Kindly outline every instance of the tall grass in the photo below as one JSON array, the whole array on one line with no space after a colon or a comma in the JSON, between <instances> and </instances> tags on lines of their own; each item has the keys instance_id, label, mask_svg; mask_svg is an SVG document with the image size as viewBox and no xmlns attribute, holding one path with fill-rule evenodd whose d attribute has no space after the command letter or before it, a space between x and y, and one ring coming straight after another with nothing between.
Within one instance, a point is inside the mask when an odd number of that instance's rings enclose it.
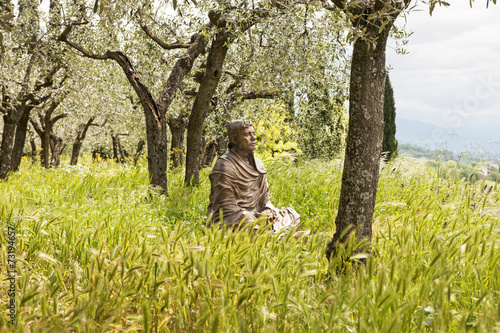
<instances>
[{"instance_id":1,"label":"tall grass","mask_svg":"<svg viewBox=\"0 0 500 333\"><path fill-rule=\"evenodd\" d=\"M351 332L430 332L465 331L483 332L500 331L500 212L498 188L451 179L443 179L421 165L399 159L382 169L371 250L364 265L354 264L363 254L353 257L342 273L337 273L338 258L330 263L324 257L325 244L332 234L340 190L341 162L301 162L293 167L269 159L266 163L273 204L279 207L293 206L301 215L302 229L311 231L298 239L289 236L280 240L269 234L232 233L204 227L209 190L208 171L204 170L200 187L189 190L182 186L182 170L169 173L169 197L157 195L149 190L145 163L136 167L104 163L45 170L24 163L20 172L0 184L1 256L0 321L1 331L63 332L142 332L326 331ZM17 222L17 327L8 324L6 266L7 261L6 224Z\"/></svg>"}]
</instances>

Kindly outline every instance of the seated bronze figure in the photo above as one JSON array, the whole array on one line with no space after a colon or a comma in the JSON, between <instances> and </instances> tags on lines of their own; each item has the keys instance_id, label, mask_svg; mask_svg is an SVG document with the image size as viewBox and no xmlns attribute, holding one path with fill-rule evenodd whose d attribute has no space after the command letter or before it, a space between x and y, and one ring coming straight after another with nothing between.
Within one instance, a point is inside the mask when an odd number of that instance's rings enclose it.
<instances>
[{"instance_id":1,"label":"seated bronze figure","mask_svg":"<svg viewBox=\"0 0 500 333\"><path fill-rule=\"evenodd\" d=\"M228 127L229 151L221 156L217 161L210 175L211 187L210 202L207 213L209 217L208 226L222 222L226 227L241 228L251 225L255 228L263 227L266 222L271 224L273 232L277 233L283 230L291 230L298 227L300 223L300 216L293 208L276 209L270 201L266 172L263 162L253 156L256 147L255 133L252 123L247 120L235 120L230 123ZM261 217L260 222L254 222Z\"/></svg>"}]
</instances>

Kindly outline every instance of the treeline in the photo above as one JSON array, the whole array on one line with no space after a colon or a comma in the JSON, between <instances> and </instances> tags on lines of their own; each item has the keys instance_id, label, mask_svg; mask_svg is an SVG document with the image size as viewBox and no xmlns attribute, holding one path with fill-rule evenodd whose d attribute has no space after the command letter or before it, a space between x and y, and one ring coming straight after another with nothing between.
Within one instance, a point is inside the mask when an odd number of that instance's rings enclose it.
<instances>
[{"instance_id":1,"label":"treeline","mask_svg":"<svg viewBox=\"0 0 500 333\"><path fill-rule=\"evenodd\" d=\"M487 180L500 183L500 174L499 170L500 166L498 163L481 161L466 163L458 161L449 161L445 162L439 161L429 161L428 165L434 168L440 177L446 178L457 177L466 181L474 182L478 181Z\"/></svg>"},{"instance_id":2,"label":"treeline","mask_svg":"<svg viewBox=\"0 0 500 333\"><path fill-rule=\"evenodd\" d=\"M436 170L439 176L445 178L456 177L473 182L483 180L489 180L495 182L500 182L500 161L486 161L475 156L469 156L464 153L459 154L446 150L430 150L422 147L409 144L400 144L399 149L400 155L408 155L415 158L425 158L429 160L428 165Z\"/></svg>"},{"instance_id":3,"label":"treeline","mask_svg":"<svg viewBox=\"0 0 500 333\"><path fill-rule=\"evenodd\" d=\"M425 158L433 160L448 161L457 160L458 155L451 151L443 149L439 150L431 150L420 146L409 144L399 144L398 147L400 154L409 155L416 158Z\"/></svg>"}]
</instances>

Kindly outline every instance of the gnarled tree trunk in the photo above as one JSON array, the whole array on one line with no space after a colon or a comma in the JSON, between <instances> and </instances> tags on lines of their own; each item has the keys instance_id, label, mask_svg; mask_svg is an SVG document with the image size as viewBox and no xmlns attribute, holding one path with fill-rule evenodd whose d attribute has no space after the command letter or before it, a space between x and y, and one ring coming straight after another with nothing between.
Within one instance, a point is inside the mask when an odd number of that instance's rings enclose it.
<instances>
[{"instance_id":1,"label":"gnarled tree trunk","mask_svg":"<svg viewBox=\"0 0 500 333\"><path fill-rule=\"evenodd\" d=\"M14 137L15 136L16 124L12 116L4 115L4 123L2 135L2 143L0 153L0 179L6 179L11 169L12 154Z\"/></svg>"},{"instance_id":2,"label":"gnarled tree trunk","mask_svg":"<svg viewBox=\"0 0 500 333\"><path fill-rule=\"evenodd\" d=\"M111 135L112 139L113 157L114 158L116 163L123 163L120 159L118 149L119 140L117 136L118 135Z\"/></svg>"},{"instance_id":3,"label":"gnarled tree trunk","mask_svg":"<svg viewBox=\"0 0 500 333\"><path fill-rule=\"evenodd\" d=\"M217 140L215 139L211 139L205 147L204 153L203 154L202 167L210 167L217 154L218 146Z\"/></svg>"},{"instance_id":4,"label":"gnarled tree trunk","mask_svg":"<svg viewBox=\"0 0 500 333\"><path fill-rule=\"evenodd\" d=\"M0 179L6 179L10 171L18 170L22 157L22 155L26 138L27 126L30 111L36 106L40 105L51 97L51 93L46 93L42 97L38 96L42 89L52 86L54 82L54 76L63 67L58 64L42 78L37 79L35 85L30 87L32 68L35 64L39 54L36 52L31 52L31 56L28 64L26 70L22 84L22 90L14 97L10 96L5 86L2 85L2 100L0 106L4 120L4 129L2 135L2 145L0 149Z\"/></svg>"},{"instance_id":5,"label":"gnarled tree trunk","mask_svg":"<svg viewBox=\"0 0 500 333\"><path fill-rule=\"evenodd\" d=\"M210 52L207 59L207 64L205 74L202 80L189 117L187 139L187 147L185 181L185 185L196 185L199 181L199 172L201 165L201 157L203 149L202 143L204 122L211 103L212 98L222 75L222 68L228 51L229 35L226 31L220 31L215 37L211 45Z\"/></svg>"},{"instance_id":6,"label":"gnarled tree trunk","mask_svg":"<svg viewBox=\"0 0 500 333\"><path fill-rule=\"evenodd\" d=\"M70 162L70 165L77 165L78 163L78 159L83 140L85 139L88 129L94 121L95 117L93 116L84 124L82 129L77 135L73 144L72 154Z\"/></svg>"},{"instance_id":7,"label":"gnarled tree trunk","mask_svg":"<svg viewBox=\"0 0 500 333\"><path fill-rule=\"evenodd\" d=\"M135 155L134 156L134 165L136 165L138 160L139 160L141 154L144 147L145 142L144 140L140 140L138 143Z\"/></svg>"},{"instance_id":8,"label":"gnarled tree trunk","mask_svg":"<svg viewBox=\"0 0 500 333\"><path fill-rule=\"evenodd\" d=\"M170 160L171 168L176 168L182 166L184 161L184 141L187 124L186 118L186 114L182 113L176 118L170 117L168 119L168 123L171 133L171 137Z\"/></svg>"},{"instance_id":9,"label":"gnarled tree trunk","mask_svg":"<svg viewBox=\"0 0 500 333\"><path fill-rule=\"evenodd\" d=\"M30 113L33 107L25 106L21 117L17 125L13 148L12 152L11 169L14 172L18 170L21 163L25 144Z\"/></svg>"},{"instance_id":10,"label":"gnarled tree trunk","mask_svg":"<svg viewBox=\"0 0 500 333\"><path fill-rule=\"evenodd\" d=\"M127 156L126 152L123 147L121 143L121 141L117 135L117 141L118 151L120 155L120 162L122 163L126 163L127 159Z\"/></svg>"},{"instance_id":11,"label":"gnarled tree trunk","mask_svg":"<svg viewBox=\"0 0 500 333\"><path fill-rule=\"evenodd\" d=\"M51 168L54 168L60 165L60 155L61 155L64 148L62 144L63 140L63 139L51 133L50 138L52 149L52 155L50 165Z\"/></svg>"},{"instance_id":12,"label":"gnarled tree trunk","mask_svg":"<svg viewBox=\"0 0 500 333\"><path fill-rule=\"evenodd\" d=\"M57 121L67 116L67 114L61 114L56 116L52 119L52 115L55 110L62 101L62 100L51 102L51 104L43 115L40 111L38 115L39 116L40 124L32 118L29 119L33 127L39 136L41 140L41 146L42 150L40 155L41 157L41 163L42 167L47 168L51 167L52 164L50 154L51 148L54 153L56 139L59 138L55 136L52 131L54 126ZM60 154L60 146L56 154ZM60 159L58 156L56 160ZM62 138L61 141L62 144Z\"/></svg>"},{"instance_id":13,"label":"gnarled tree trunk","mask_svg":"<svg viewBox=\"0 0 500 333\"><path fill-rule=\"evenodd\" d=\"M36 143L34 138L31 138L30 142L31 150L31 159L33 164L35 164L37 159L37 148Z\"/></svg>"}]
</instances>

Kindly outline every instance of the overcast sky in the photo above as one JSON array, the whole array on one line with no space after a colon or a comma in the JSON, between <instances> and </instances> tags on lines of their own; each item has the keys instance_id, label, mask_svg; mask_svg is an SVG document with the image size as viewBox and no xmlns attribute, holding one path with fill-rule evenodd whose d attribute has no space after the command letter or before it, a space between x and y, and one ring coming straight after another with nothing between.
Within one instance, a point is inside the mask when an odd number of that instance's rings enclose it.
<instances>
[{"instance_id":1,"label":"overcast sky","mask_svg":"<svg viewBox=\"0 0 500 333\"><path fill-rule=\"evenodd\" d=\"M500 138L500 7L491 3L486 10L486 0L477 0L471 9L468 0L452 0L449 8L436 8L431 17L426 6L421 6L421 11L414 11L407 15L407 30L414 32L407 45L408 55L399 55L389 47L387 51L387 64L393 67L390 76L394 91L397 111L397 117L425 122L445 127L481 129ZM394 46L395 41L388 43Z\"/></svg>"}]
</instances>

